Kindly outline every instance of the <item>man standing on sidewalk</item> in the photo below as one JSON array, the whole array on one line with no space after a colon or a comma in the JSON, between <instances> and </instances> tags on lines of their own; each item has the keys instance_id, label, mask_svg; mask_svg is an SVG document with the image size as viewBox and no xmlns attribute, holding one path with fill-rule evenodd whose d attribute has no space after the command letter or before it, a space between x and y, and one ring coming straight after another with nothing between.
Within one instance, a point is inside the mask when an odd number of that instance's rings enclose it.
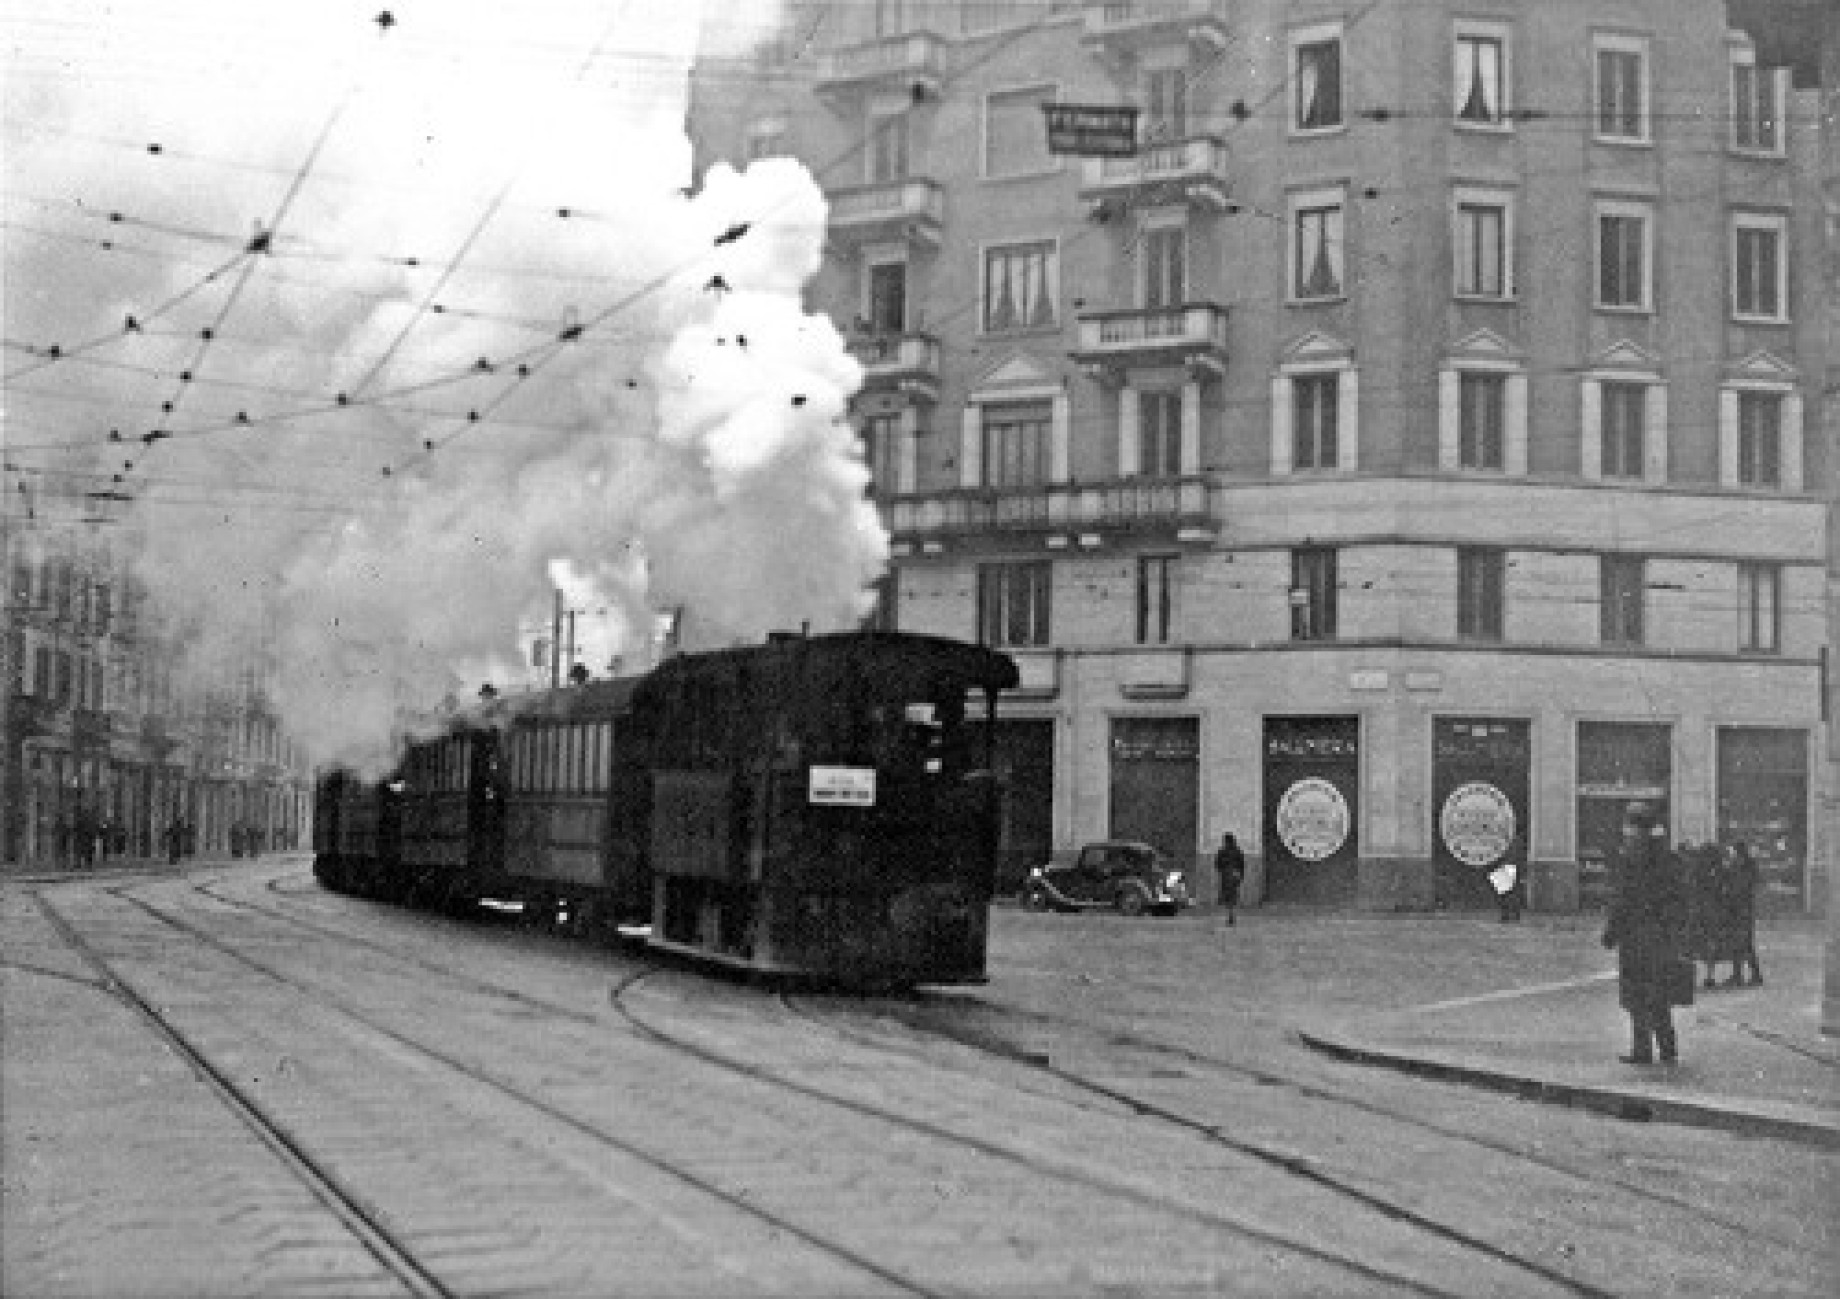
<instances>
[{"instance_id":1,"label":"man standing on sidewalk","mask_svg":"<svg viewBox=\"0 0 1840 1299\"><path fill-rule=\"evenodd\" d=\"M1220 904L1226 911L1228 925L1236 924L1236 913L1245 870L1245 857L1233 833L1224 833L1220 846L1215 855L1215 864L1218 881Z\"/></svg>"},{"instance_id":2,"label":"man standing on sidewalk","mask_svg":"<svg viewBox=\"0 0 1840 1299\"><path fill-rule=\"evenodd\" d=\"M1628 1064L1647 1065L1655 1062L1672 1063L1677 1059L1677 1038L1671 1018L1671 1006L1691 1004L1694 969L1686 957L1687 896L1680 865L1665 843L1664 832L1650 806L1635 801L1626 809L1621 844L1615 855L1611 906L1602 939L1604 947L1618 950L1619 1002L1631 1019L1632 1047L1629 1054L1618 1057Z\"/></svg>"}]
</instances>

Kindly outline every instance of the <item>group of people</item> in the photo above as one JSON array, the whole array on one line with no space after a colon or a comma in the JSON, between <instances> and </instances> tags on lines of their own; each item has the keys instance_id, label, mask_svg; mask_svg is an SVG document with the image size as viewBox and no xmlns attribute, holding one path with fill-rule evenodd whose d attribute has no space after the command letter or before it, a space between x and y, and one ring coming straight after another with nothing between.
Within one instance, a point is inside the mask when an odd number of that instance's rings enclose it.
<instances>
[{"instance_id":1,"label":"group of people","mask_svg":"<svg viewBox=\"0 0 1840 1299\"><path fill-rule=\"evenodd\" d=\"M1738 840L1725 844L1680 845L1675 851L1685 873L1688 896L1688 954L1704 966L1703 988L1734 987L1764 982L1755 946L1755 901L1759 878L1758 864L1748 845ZM1730 962L1729 976L1721 985L1716 977L1719 965Z\"/></svg>"},{"instance_id":2,"label":"group of people","mask_svg":"<svg viewBox=\"0 0 1840 1299\"><path fill-rule=\"evenodd\" d=\"M1747 968L1753 983L1763 982L1755 946L1755 893L1759 876L1753 855L1743 843L1670 849L1655 809L1636 801L1626 808L1620 845L1612 857L1612 894L1602 943L1618 952L1619 1003L1629 1016L1632 1034L1631 1050L1618 1058L1629 1064L1674 1063L1678 1057L1677 1034L1671 1018L1672 1007L1692 1004L1699 963L1705 964L1704 988L1714 987L1717 965L1728 960L1733 968L1727 987L1744 983Z\"/></svg>"}]
</instances>

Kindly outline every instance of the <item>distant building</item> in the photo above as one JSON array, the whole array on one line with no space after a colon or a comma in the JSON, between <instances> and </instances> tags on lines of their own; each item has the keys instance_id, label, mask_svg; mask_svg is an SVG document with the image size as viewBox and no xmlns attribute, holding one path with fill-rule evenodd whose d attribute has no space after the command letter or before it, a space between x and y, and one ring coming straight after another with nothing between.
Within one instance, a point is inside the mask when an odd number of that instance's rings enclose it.
<instances>
[{"instance_id":1,"label":"distant building","mask_svg":"<svg viewBox=\"0 0 1840 1299\"><path fill-rule=\"evenodd\" d=\"M796 3L750 55L698 65L689 120L699 166L789 153L810 165L831 199L828 255L809 297L838 322L866 373L854 410L895 554L880 620L1003 646L1021 661L1025 686L1002 706L1011 854L1017 863L1105 835L1143 838L1196 860L1229 828L1257 853L1248 888L1268 899L1338 900L1383 909L1481 903L1492 864L1529 862L1534 906L1577 906L1630 798L1660 803L1674 840L1741 835L1757 845L1778 899L1802 905L1823 893L1834 783L1820 728L1832 449L1821 435L1831 383L1819 100L1760 59L1718 0L1409 0L1096 0L1090 3ZM1067 157L1047 151L1042 104L1136 105L1140 146L1131 157Z\"/></svg>"},{"instance_id":2,"label":"distant building","mask_svg":"<svg viewBox=\"0 0 1840 1299\"><path fill-rule=\"evenodd\" d=\"M307 843L310 835L310 785L303 754L289 741L269 700L267 670L255 659L212 691L189 690L174 674L175 647L165 642L151 617L145 593L104 543L84 528L9 518L8 577L0 625L6 715L0 761L0 861L52 867L95 857L169 857L173 827L184 828L189 852L217 856Z\"/></svg>"}]
</instances>

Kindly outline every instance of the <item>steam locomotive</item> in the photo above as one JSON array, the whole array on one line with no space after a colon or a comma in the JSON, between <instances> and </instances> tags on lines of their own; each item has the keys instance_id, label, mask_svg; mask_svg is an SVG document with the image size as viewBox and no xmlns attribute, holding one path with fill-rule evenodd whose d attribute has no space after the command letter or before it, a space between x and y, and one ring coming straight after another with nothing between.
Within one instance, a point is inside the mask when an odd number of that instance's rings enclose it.
<instances>
[{"instance_id":1,"label":"steam locomotive","mask_svg":"<svg viewBox=\"0 0 1840 1299\"><path fill-rule=\"evenodd\" d=\"M1000 808L991 752L998 695L1019 680L1014 660L992 650L938 637L886 632L772 637L762 645L674 657L644 676L594 682L489 703L404 746L397 770L380 782L329 769L316 782L314 874L327 889L383 900L453 910L507 902L593 932L636 932L651 946L741 970L878 986L983 982Z\"/></svg>"}]
</instances>

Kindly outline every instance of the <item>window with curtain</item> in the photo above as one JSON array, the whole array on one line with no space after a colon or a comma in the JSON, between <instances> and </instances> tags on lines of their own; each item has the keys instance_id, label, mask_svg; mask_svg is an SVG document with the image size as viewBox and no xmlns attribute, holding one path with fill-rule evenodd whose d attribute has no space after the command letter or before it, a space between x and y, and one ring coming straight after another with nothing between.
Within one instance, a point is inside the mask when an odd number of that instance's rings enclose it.
<instances>
[{"instance_id":1,"label":"window with curtain","mask_svg":"<svg viewBox=\"0 0 1840 1299\"><path fill-rule=\"evenodd\" d=\"M1775 154L1782 151L1783 140L1780 117L1781 91L1781 70L1759 68L1752 62L1734 62L1732 69L1732 145L1738 149Z\"/></svg>"},{"instance_id":2,"label":"window with curtain","mask_svg":"<svg viewBox=\"0 0 1840 1299\"><path fill-rule=\"evenodd\" d=\"M891 495L898 490L898 467L900 418L898 414L871 415L864 420L861 433L865 460L871 475L870 491L879 498Z\"/></svg>"},{"instance_id":3,"label":"window with curtain","mask_svg":"<svg viewBox=\"0 0 1840 1299\"><path fill-rule=\"evenodd\" d=\"M1765 217L1739 217L1734 230L1733 247L1733 305L1737 315L1779 320L1785 313L1782 298L1782 231L1777 219Z\"/></svg>"},{"instance_id":4,"label":"window with curtain","mask_svg":"<svg viewBox=\"0 0 1840 1299\"><path fill-rule=\"evenodd\" d=\"M1309 547L1292 551L1293 571L1289 598L1292 617L1292 638L1296 640L1322 640L1335 638L1337 619L1337 553L1333 548Z\"/></svg>"},{"instance_id":5,"label":"window with curtain","mask_svg":"<svg viewBox=\"0 0 1840 1299\"><path fill-rule=\"evenodd\" d=\"M1039 86L1016 90L991 93L985 99L985 134L984 175L989 178L1036 174L1054 169L1057 164L1054 156L1048 152L1044 116L1041 105L1051 100L1053 93L1050 87Z\"/></svg>"},{"instance_id":6,"label":"window with curtain","mask_svg":"<svg viewBox=\"0 0 1840 1299\"><path fill-rule=\"evenodd\" d=\"M1465 33L1457 36L1455 98L1458 120L1470 124L1497 125L1504 121L1503 43L1500 37Z\"/></svg>"},{"instance_id":7,"label":"window with curtain","mask_svg":"<svg viewBox=\"0 0 1840 1299\"><path fill-rule=\"evenodd\" d=\"M1301 42L1295 47L1293 75L1295 89L1294 124L1298 130L1317 130L1342 126L1341 43L1339 37Z\"/></svg>"},{"instance_id":8,"label":"window with curtain","mask_svg":"<svg viewBox=\"0 0 1840 1299\"><path fill-rule=\"evenodd\" d=\"M1161 226L1144 229L1140 241L1140 258L1143 270L1143 306L1150 311L1178 307L1186 300L1185 261L1186 229L1180 226Z\"/></svg>"},{"instance_id":9,"label":"window with curtain","mask_svg":"<svg viewBox=\"0 0 1840 1299\"><path fill-rule=\"evenodd\" d=\"M909 164L908 141L908 115L902 112L871 118L869 124L870 183L887 183L907 178Z\"/></svg>"},{"instance_id":10,"label":"window with curtain","mask_svg":"<svg viewBox=\"0 0 1840 1299\"><path fill-rule=\"evenodd\" d=\"M1596 133L1599 138L1638 141L1647 139L1644 54L1636 48L1600 48L1596 52Z\"/></svg>"},{"instance_id":11,"label":"window with curtain","mask_svg":"<svg viewBox=\"0 0 1840 1299\"><path fill-rule=\"evenodd\" d=\"M1781 571L1778 565L1758 563L1739 563L1738 568L1739 612L1739 641L1741 650L1753 652L1778 652L1780 648L1780 597Z\"/></svg>"},{"instance_id":12,"label":"window with curtain","mask_svg":"<svg viewBox=\"0 0 1840 1299\"><path fill-rule=\"evenodd\" d=\"M991 646L1036 646L1049 644L1050 625L1051 561L1027 561L1023 562L984 564L978 567L978 621L979 643Z\"/></svg>"},{"instance_id":13,"label":"window with curtain","mask_svg":"<svg viewBox=\"0 0 1840 1299\"><path fill-rule=\"evenodd\" d=\"M989 487L1039 486L1048 482L1048 454L1051 425L1051 406L1045 402L987 403L980 406L983 462L982 482Z\"/></svg>"},{"instance_id":14,"label":"window with curtain","mask_svg":"<svg viewBox=\"0 0 1840 1299\"><path fill-rule=\"evenodd\" d=\"M1647 307L1647 264L1648 218L1645 214L1629 210L1601 211L1598 216L1598 285L1597 302L1600 307L1627 308Z\"/></svg>"},{"instance_id":15,"label":"window with curtain","mask_svg":"<svg viewBox=\"0 0 1840 1299\"><path fill-rule=\"evenodd\" d=\"M1639 479L1645 476L1645 455L1648 385L1628 382L1605 382L1600 387L1600 472L1603 477Z\"/></svg>"},{"instance_id":16,"label":"window with curtain","mask_svg":"<svg viewBox=\"0 0 1840 1299\"><path fill-rule=\"evenodd\" d=\"M1145 391L1138 394L1139 412L1140 472L1147 476L1176 476L1180 471L1181 419L1181 392L1175 389Z\"/></svg>"},{"instance_id":17,"label":"window with curtain","mask_svg":"<svg viewBox=\"0 0 1840 1299\"><path fill-rule=\"evenodd\" d=\"M1500 201L1473 199L1459 200L1456 211L1456 292L1461 296L1497 298L1508 296L1509 290L1506 204Z\"/></svg>"},{"instance_id":18,"label":"window with curtain","mask_svg":"<svg viewBox=\"0 0 1840 1299\"><path fill-rule=\"evenodd\" d=\"M1146 141L1170 141L1184 139L1187 133L1187 70L1182 68L1156 69L1147 74L1147 102L1144 127Z\"/></svg>"},{"instance_id":19,"label":"window with curtain","mask_svg":"<svg viewBox=\"0 0 1840 1299\"><path fill-rule=\"evenodd\" d=\"M1292 378L1293 418L1292 466L1296 469L1333 469L1338 463L1339 374L1333 372L1297 375Z\"/></svg>"},{"instance_id":20,"label":"window with curtain","mask_svg":"<svg viewBox=\"0 0 1840 1299\"><path fill-rule=\"evenodd\" d=\"M906 330L906 303L907 267L904 262L874 263L869 269L868 298L869 313L868 326L873 333L880 335L900 334Z\"/></svg>"},{"instance_id":21,"label":"window with curtain","mask_svg":"<svg viewBox=\"0 0 1840 1299\"><path fill-rule=\"evenodd\" d=\"M1459 463L1462 468L1497 470L1504 468L1504 441L1506 381L1501 373L1459 372Z\"/></svg>"},{"instance_id":22,"label":"window with curtain","mask_svg":"<svg viewBox=\"0 0 1840 1299\"><path fill-rule=\"evenodd\" d=\"M1458 633L1461 637L1488 640L1502 640L1504 624L1505 556L1502 550L1484 547L1464 547L1458 549Z\"/></svg>"},{"instance_id":23,"label":"window with curtain","mask_svg":"<svg viewBox=\"0 0 1840 1299\"><path fill-rule=\"evenodd\" d=\"M1343 211L1340 200L1330 202L1317 201L1299 204L1294 211L1295 236L1293 298L1302 300L1340 296L1343 291Z\"/></svg>"},{"instance_id":24,"label":"window with curtain","mask_svg":"<svg viewBox=\"0 0 1840 1299\"><path fill-rule=\"evenodd\" d=\"M1782 394L1771 392L1741 391L1738 395L1738 429L1737 470L1739 483L1747 486L1776 487L1781 485Z\"/></svg>"},{"instance_id":25,"label":"window with curtain","mask_svg":"<svg viewBox=\"0 0 1840 1299\"><path fill-rule=\"evenodd\" d=\"M983 327L985 333L1055 327L1058 323L1058 262L1055 245L1048 241L988 248L985 253Z\"/></svg>"}]
</instances>

